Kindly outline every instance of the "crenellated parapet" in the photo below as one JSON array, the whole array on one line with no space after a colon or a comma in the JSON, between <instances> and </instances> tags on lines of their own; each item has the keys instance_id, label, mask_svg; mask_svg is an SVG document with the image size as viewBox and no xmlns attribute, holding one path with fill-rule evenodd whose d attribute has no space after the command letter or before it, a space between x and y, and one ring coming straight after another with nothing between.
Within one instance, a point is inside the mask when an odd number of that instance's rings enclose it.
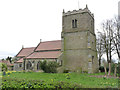
<instances>
[{"instance_id":1,"label":"crenellated parapet","mask_svg":"<svg viewBox=\"0 0 120 90\"><path fill-rule=\"evenodd\" d=\"M65 12L63 9L63 16L66 16L76 14L89 13L94 19L94 14L92 13L91 12L88 8L86 4L86 7L83 9L76 10Z\"/></svg>"}]
</instances>

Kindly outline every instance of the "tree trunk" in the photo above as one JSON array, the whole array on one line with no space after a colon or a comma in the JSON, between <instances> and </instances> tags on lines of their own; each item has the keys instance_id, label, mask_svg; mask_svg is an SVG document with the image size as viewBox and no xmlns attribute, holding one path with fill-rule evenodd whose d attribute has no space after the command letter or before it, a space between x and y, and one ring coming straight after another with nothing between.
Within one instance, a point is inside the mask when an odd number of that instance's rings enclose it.
<instances>
[{"instance_id":1,"label":"tree trunk","mask_svg":"<svg viewBox=\"0 0 120 90\"><path fill-rule=\"evenodd\" d=\"M105 77L107 74L107 70L105 65L104 67L105 73Z\"/></svg>"},{"instance_id":2,"label":"tree trunk","mask_svg":"<svg viewBox=\"0 0 120 90\"><path fill-rule=\"evenodd\" d=\"M115 65L114 76L115 77L116 77L117 65L116 63Z\"/></svg>"},{"instance_id":3,"label":"tree trunk","mask_svg":"<svg viewBox=\"0 0 120 90\"><path fill-rule=\"evenodd\" d=\"M117 54L120 61L120 53L118 49L120 48L118 47L116 51L117 51Z\"/></svg>"},{"instance_id":4,"label":"tree trunk","mask_svg":"<svg viewBox=\"0 0 120 90\"><path fill-rule=\"evenodd\" d=\"M108 76L110 76L111 72L111 63L109 61L109 69Z\"/></svg>"},{"instance_id":5,"label":"tree trunk","mask_svg":"<svg viewBox=\"0 0 120 90\"><path fill-rule=\"evenodd\" d=\"M101 58L99 58L99 68L101 65Z\"/></svg>"}]
</instances>

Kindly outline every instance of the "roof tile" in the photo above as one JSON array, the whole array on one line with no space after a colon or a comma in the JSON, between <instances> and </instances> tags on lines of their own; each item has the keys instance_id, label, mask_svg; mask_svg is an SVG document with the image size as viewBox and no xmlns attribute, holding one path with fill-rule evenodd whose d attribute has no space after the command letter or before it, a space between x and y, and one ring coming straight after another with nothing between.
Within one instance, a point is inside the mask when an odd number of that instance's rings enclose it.
<instances>
[{"instance_id":1,"label":"roof tile","mask_svg":"<svg viewBox=\"0 0 120 90\"><path fill-rule=\"evenodd\" d=\"M26 58L29 59L34 59L32 58L36 59L39 58L37 59L41 59L45 58L43 59L52 58L58 58L60 56L61 52L62 51L48 51L44 52L35 52Z\"/></svg>"},{"instance_id":2,"label":"roof tile","mask_svg":"<svg viewBox=\"0 0 120 90\"><path fill-rule=\"evenodd\" d=\"M35 51L39 51L50 50L60 50L61 48L61 40L55 40L57 41L52 41L40 42L37 47Z\"/></svg>"},{"instance_id":3,"label":"roof tile","mask_svg":"<svg viewBox=\"0 0 120 90\"><path fill-rule=\"evenodd\" d=\"M22 63L23 62L23 58L20 58L19 60L14 63Z\"/></svg>"},{"instance_id":4,"label":"roof tile","mask_svg":"<svg viewBox=\"0 0 120 90\"><path fill-rule=\"evenodd\" d=\"M33 52L35 48L36 47L33 47L29 48L22 48L19 53L18 53L16 57L23 57L27 56Z\"/></svg>"}]
</instances>

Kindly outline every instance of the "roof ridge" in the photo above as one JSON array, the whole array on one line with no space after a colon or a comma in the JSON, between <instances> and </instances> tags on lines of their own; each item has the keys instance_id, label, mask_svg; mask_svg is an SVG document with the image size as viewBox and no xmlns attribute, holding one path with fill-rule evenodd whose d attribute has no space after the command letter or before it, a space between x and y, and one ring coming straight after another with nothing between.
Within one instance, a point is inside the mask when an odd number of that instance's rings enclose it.
<instances>
[{"instance_id":1,"label":"roof ridge","mask_svg":"<svg viewBox=\"0 0 120 90\"><path fill-rule=\"evenodd\" d=\"M54 40L50 41L44 41L40 43L50 42L53 42L62 41L60 40Z\"/></svg>"},{"instance_id":2,"label":"roof ridge","mask_svg":"<svg viewBox=\"0 0 120 90\"><path fill-rule=\"evenodd\" d=\"M35 48L34 51L35 52L38 47L39 46L41 42L39 43L38 44Z\"/></svg>"},{"instance_id":3,"label":"roof ridge","mask_svg":"<svg viewBox=\"0 0 120 90\"><path fill-rule=\"evenodd\" d=\"M15 57L17 57L23 49L22 47L21 49Z\"/></svg>"},{"instance_id":4,"label":"roof ridge","mask_svg":"<svg viewBox=\"0 0 120 90\"><path fill-rule=\"evenodd\" d=\"M36 47L27 47L25 48L22 49L29 49L34 48Z\"/></svg>"},{"instance_id":5,"label":"roof ridge","mask_svg":"<svg viewBox=\"0 0 120 90\"><path fill-rule=\"evenodd\" d=\"M45 41L41 42L35 47L34 51L39 51L37 49L41 43L55 42L60 41L62 40L53 40L51 41Z\"/></svg>"},{"instance_id":6,"label":"roof ridge","mask_svg":"<svg viewBox=\"0 0 120 90\"><path fill-rule=\"evenodd\" d=\"M22 48L16 56L17 57L23 57L30 54L30 53L34 52L35 47L28 47L26 48ZM24 54L24 55L23 56L23 54Z\"/></svg>"}]
</instances>

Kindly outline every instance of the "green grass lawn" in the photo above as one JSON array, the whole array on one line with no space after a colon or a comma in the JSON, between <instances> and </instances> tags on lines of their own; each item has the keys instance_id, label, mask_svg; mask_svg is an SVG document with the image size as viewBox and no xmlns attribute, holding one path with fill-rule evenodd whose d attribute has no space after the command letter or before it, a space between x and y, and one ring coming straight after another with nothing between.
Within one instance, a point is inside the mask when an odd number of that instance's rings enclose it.
<instances>
[{"instance_id":1,"label":"green grass lawn","mask_svg":"<svg viewBox=\"0 0 120 90\"><path fill-rule=\"evenodd\" d=\"M105 78L101 77L101 78L94 77L90 77L90 76L95 75L104 75L104 73L90 74L72 73L49 73L33 72L24 72L26 73L20 72L16 72L12 73L10 75L6 75L2 77L4 81L4 79L9 79L13 80L17 79L18 80L22 80L27 81L25 80L33 81L31 80L44 81L45 83L49 83L53 82L52 83L58 82L62 81L60 82L65 82L67 83L80 85L83 88L117 88L118 86L118 79L116 78Z\"/></svg>"}]
</instances>

